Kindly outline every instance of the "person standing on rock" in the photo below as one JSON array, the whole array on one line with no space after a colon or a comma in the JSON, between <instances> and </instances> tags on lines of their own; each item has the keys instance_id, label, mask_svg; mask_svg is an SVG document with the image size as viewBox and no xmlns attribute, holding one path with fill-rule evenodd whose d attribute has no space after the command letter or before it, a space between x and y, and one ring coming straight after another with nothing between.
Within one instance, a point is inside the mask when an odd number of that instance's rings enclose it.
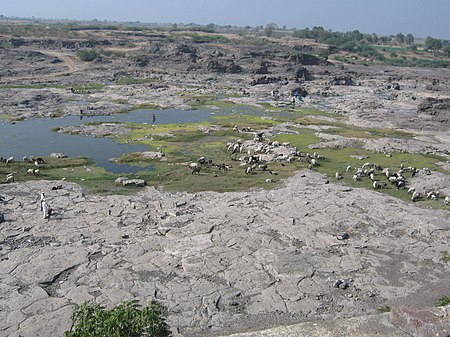
<instances>
[{"instance_id":1,"label":"person standing on rock","mask_svg":"<svg viewBox=\"0 0 450 337\"><path fill-rule=\"evenodd\" d=\"M41 192L40 195L40 208L42 212L43 210L43 219L45 219L49 217L52 211L52 210L49 206L44 192Z\"/></svg>"}]
</instances>

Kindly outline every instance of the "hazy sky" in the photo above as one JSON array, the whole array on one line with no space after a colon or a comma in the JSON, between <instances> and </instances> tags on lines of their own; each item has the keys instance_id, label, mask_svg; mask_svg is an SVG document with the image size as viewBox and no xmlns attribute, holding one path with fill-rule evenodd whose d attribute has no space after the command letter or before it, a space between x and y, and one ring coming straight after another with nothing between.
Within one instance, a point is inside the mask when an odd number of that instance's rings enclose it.
<instances>
[{"instance_id":1,"label":"hazy sky","mask_svg":"<svg viewBox=\"0 0 450 337\"><path fill-rule=\"evenodd\" d=\"M136 21L156 23L191 23L242 26L257 26L275 22L279 27L300 28L319 26L336 31L345 31L358 30L364 33L374 33L389 35L400 32L404 34L411 33L418 38L430 36L450 40L450 0L253 0L58 0L0 0L0 14L7 16L50 18L126 21Z\"/></svg>"}]
</instances>

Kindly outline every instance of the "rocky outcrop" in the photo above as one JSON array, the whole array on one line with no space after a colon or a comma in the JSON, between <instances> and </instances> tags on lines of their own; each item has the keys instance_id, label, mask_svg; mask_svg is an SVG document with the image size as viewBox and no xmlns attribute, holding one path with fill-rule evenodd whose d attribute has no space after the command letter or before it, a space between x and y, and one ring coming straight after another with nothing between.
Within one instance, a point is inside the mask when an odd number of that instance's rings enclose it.
<instances>
[{"instance_id":1,"label":"rocky outcrop","mask_svg":"<svg viewBox=\"0 0 450 337\"><path fill-rule=\"evenodd\" d=\"M298 53L300 54L293 54L288 57L288 61L295 64L308 65L316 65L325 64L326 60L323 59L314 55L302 53Z\"/></svg>"},{"instance_id":2,"label":"rocky outcrop","mask_svg":"<svg viewBox=\"0 0 450 337\"><path fill-rule=\"evenodd\" d=\"M305 67L299 67L296 72L295 75L295 80L296 82L311 81L315 79L309 72Z\"/></svg>"},{"instance_id":3,"label":"rocky outcrop","mask_svg":"<svg viewBox=\"0 0 450 337\"><path fill-rule=\"evenodd\" d=\"M261 76L251 81L250 85L255 86L253 85L266 84L283 82L287 82L287 80L280 77L266 76Z\"/></svg>"},{"instance_id":4,"label":"rocky outcrop","mask_svg":"<svg viewBox=\"0 0 450 337\"><path fill-rule=\"evenodd\" d=\"M341 75L343 76L335 76L327 83L330 85L335 85L354 86L355 84L354 79L350 76L346 75Z\"/></svg>"},{"instance_id":5,"label":"rocky outcrop","mask_svg":"<svg viewBox=\"0 0 450 337\"><path fill-rule=\"evenodd\" d=\"M257 67L254 71L255 74L269 74L269 69L268 71L269 63L266 61L261 61Z\"/></svg>"},{"instance_id":6,"label":"rocky outcrop","mask_svg":"<svg viewBox=\"0 0 450 337\"><path fill-rule=\"evenodd\" d=\"M430 115L434 115L441 110L450 110L450 98L441 99L439 98L427 97L423 102L418 105L418 110L417 108L418 113L425 113Z\"/></svg>"},{"instance_id":7,"label":"rocky outcrop","mask_svg":"<svg viewBox=\"0 0 450 337\"><path fill-rule=\"evenodd\" d=\"M390 314L390 321L400 329L412 336L421 337L450 336L450 317L439 317L429 310L397 305L392 308Z\"/></svg>"},{"instance_id":8,"label":"rocky outcrop","mask_svg":"<svg viewBox=\"0 0 450 337\"><path fill-rule=\"evenodd\" d=\"M207 63L206 68L209 71L217 73L238 73L242 72L242 68L238 65L232 60L212 60Z\"/></svg>"}]
</instances>

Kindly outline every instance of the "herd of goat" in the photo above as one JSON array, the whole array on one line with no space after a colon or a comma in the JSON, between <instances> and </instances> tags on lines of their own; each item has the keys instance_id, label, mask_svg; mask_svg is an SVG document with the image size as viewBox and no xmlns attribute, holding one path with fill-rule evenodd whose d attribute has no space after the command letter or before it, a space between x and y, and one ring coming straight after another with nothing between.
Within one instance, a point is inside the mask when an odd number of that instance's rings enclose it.
<instances>
[{"instance_id":1,"label":"herd of goat","mask_svg":"<svg viewBox=\"0 0 450 337\"><path fill-rule=\"evenodd\" d=\"M41 157L37 157L31 156L29 157L24 157L23 156L22 161L26 163L30 163L34 165L34 167L27 170L27 175L40 176L40 168L45 162L43 158ZM14 157L4 158L0 156L0 163L4 163L7 166L15 162L15 161ZM15 177L14 174L18 172L11 172L6 175L5 183L10 183L15 181Z\"/></svg>"},{"instance_id":2,"label":"herd of goat","mask_svg":"<svg viewBox=\"0 0 450 337\"><path fill-rule=\"evenodd\" d=\"M296 161L300 161L308 164L310 170L319 165L323 158L318 152L310 153L300 152L296 147L292 146L287 142L281 143L277 141L272 141L264 142L263 132L253 132L254 137L253 140L243 141L240 139L226 144L227 149L232 155L232 159L239 162L239 167L242 167L245 174L254 174L258 170L262 172L267 172L273 175L278 175L276 171L268 170L269 163L275 161L280 162L285 166L284 162L290 163ZM411 199L414 203L421 198L425 198L435 200L443 199L445 205L450 205L450 196L443 195L438 191L432 190L419 192L406 181L405 174L407 173L413 178L416 174L431 175L431 170L427 168L419 169L412 167L405 167L402 162L397 169L384 168L377 164L367 162L360 167L353 168L349 164L345 169L345 174L351 174L354 182L361 181L365 179L369 179L373 188L379 189L387 188L389 185L397 189L407 189L411 195ZM200 174L202 167L208 166L218 168L218 170L229 171L232 167L224 163L220 164L216 164L210 159L203 157L199 157L196 162L189 164L192 174ZM22 158L23 162L33 164L33 168L29 168L26 173L27 175L40 176L40 167L45 163L43 158L31 156ZM14 157L4 158L0 156L0 163L4 163L7 166L14 162ZM14 182L14 171L6 175L5 183L9 183ZM340 180L344 178L344 174L336 171L335 176L336 180ZM269 177L265 182L273 182Z\"/></svg>"},{"instance_id":3,"label":"herd of goat","mask_svg":"<svg viewBox=\"0 0 450 337\"><path fill-rule=\"evenodd\" d=\"M310 170L319 165L323 158L318 152L310 153L301 152L295 147L286 142L281 143L276 141L263 142L263 132L255 132L253 140L244 142L240 139L226 144L227 151L234 155L233 159L240 162L239 167L243 167L244 174L253 174L257 170L276 175L278 172L268 170L268 165L271 161L286 162L290 163L296 161L301 161L307 163ZM400 164L398 169L384 168L377 164L368 162L359 167L353 168L350 164L345 168L345 172L352 175L352 180L355 182L369 179L373 188L378 189L388 188L388 186L398 189L406 189L411 196L411 199L414 203L422 198L433 200L443 199L445 205L450 205L450 196L442 195L439 191L433 190L420 192L410 185L406 179L405 174L407 173L414 178L417 174L426 175L431 175L431 170L427 168L418 169L414 167L405 167L403 163ZM192 171L192 174L200 174L201 170L205 165L214 166L227 172L231 167L224 164L216 165L211 160L201 156L196 162L190 164L189 167ZM344 178L344 174L336 171L335 176L336 180L340 180ZM272 179L266 179L266 182L272 182Z\"/></svg>"}]
</instances>

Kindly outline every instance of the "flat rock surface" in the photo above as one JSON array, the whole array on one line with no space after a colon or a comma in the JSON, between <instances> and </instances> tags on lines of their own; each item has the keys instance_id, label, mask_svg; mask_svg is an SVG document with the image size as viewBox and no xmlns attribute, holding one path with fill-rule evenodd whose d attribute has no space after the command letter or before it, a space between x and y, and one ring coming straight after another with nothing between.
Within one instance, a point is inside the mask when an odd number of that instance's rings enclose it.
<instances>
[{"instance_id":1,"label":"flat rock surface","mask_svg":"<svg viewBox=\"0 0 450 337\"><path fill-rule=\"evenodd\" d=\"M71 327L71 315L74 305L90 300L110 306L127 299L139 298L144 304L155 299L167 308L168 322L175 336L214 336L311 320L324 320L375 313L382 307L395 302L415 303L425 296L431 306L438 299L449 294L450 265L440 260L443 251L449 249L450 212L427 209L370 190L349 188L345 186L326 182L325 176L312 171L300 171L277 189L229 193L166 193L147 187L134 196L101 196L85 194L78 185L64 182L40 181L0 185L0 194L5 199L0 205L6 221L0 224L0 336L47 336L50 330L58 337ZM38 204L40 190L46 192L47 199L54 212L50 219L43 219ZM63 189L51 190L54 183L63 184Z\"/></svg>"},{"instance_id":2,"label":"flat rock surface","mask_svg":"<svg viewBox=\"0 0 450 337\"><path fill-rule=\"evenodd\" d=\"M77 185L64 182L38 181L0 185L0 212L5 213L5 222L0 223L0 336L60 336L72 326L71 315L75 305L89 301L111 306L124 300L138 298L144 303L154 300L164 305L174 336L216 336L308 321L321 321L377 313L380 308L398 303L410 306L433 306L438 299L450 295L450 263L441 262L442 251L449 251L450 210L438 211L419 207L371 190L357 189L326 182L326 177L311 171L301 171L276 189L233 193L165 193L146 186L135 196L100 196L87 194ZM255 44L195 43L184 38L177 40L160 32L140 34L101 30L75 39L2 36L0 41L4 47L0 52L0 116L6 120L44 117L106 115L150 105L163 108L191 109L199 103L199 98L212 97L260 107L262 102L290 107L289 92L298 88L308 92L299 107L313 107L349 118L340 121L359 127L400 129L414 133L414 137L396 138L355 138L323 133L324 126L311 126L322 141L310 147L347 147L360 142L366 149L385 152L436 153L448 157L450 140L449 122L450 70L371 66L323 62L316 58L299 60L296 49L327 48L302 39L283 39L274 44ZM127 126L118 122L64 128L61 132L101 137L129 132ZM431 176L417 175L412 182L419 192L434 188L449 194L449 176L433 172ZM123 50L124 57L105 57L94 62L81 62L75 54L78 49L91 48ZM363 337L373 332L387 337L390 330L385 323L364 324L369 318L354 318L353 323L365 328ZM345 320L321 328L319 336L337 336L350 331ZM54 212L50 219L43 219L38 204L40 191L44 191ZM139 84L121 85L121 79L146 80ZM101 85L83 88L70 88L80 83ZM306 323L312 334L320 328L313 323ZM276 102L270 91L279 91L280 96ZM61 184L63 189L51 190L52 186ZM264 130L273 135L282 130ZM443 162L441 167L448 170L449 163ZM334 118L315 116L333 122Z\"/></svg>"}]
</instances>

